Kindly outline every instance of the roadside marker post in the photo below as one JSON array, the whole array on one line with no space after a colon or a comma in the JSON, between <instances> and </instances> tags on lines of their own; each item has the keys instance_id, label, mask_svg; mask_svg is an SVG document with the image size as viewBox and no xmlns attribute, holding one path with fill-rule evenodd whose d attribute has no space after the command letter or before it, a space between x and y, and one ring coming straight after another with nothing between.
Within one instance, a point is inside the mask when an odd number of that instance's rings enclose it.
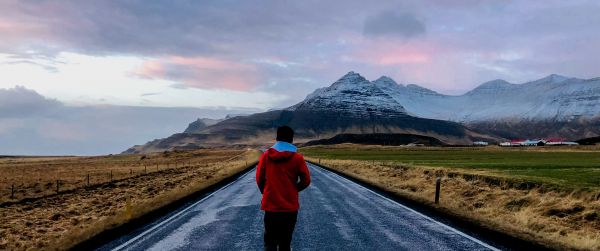
<instances>
[{"instance_id":1,"label":"roadside marker post","mask_svg":"<svg viewBox=\"0 0 600 251\"><path fill-rule=\"evenodd\" d=\"M14 199L14 184L12 184L11 187L11 195L10 199Z\"/></svg>"},{"instance_id":2,"label":"roadside marker post","mask_svg":"<svg viewBox=\"0 0 600 251\"><path fill-rule=\"evenodd\" d=\"M438 204L439 202L440 191L441 181L441 177L437 177L436 181L436 185L435 200L435 204Z\"/></svg>"},{"instance_id":3,"label":"roadside marker post","mask_svg":"<svg viewBox=\"0 0 600 251\"><path fill-rule=\"evenodd\" d=\"M89 188L90 184L90 176L88 172L87 177L87 185Z\"/></svg>"}]
</instances>

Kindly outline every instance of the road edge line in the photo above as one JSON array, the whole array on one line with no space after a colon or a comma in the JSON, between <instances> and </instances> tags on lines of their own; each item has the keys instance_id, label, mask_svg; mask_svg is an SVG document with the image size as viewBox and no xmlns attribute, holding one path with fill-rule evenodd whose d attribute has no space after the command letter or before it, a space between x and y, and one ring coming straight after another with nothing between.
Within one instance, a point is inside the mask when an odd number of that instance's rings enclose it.
<instances>
[{"instance_id":1,"label":"road edge line","mask_svg":"<svg viewBox=\"0 0 600 251\"><path fill-rule=\"evenodd\" d=\"M436 220L415 210L400 203L380 194L360 184L329 170L317 165L310 163L311 165L319 168L324 171L332 174L345 180L355 184L363 188L373 194L388 201L398 205L405 209L417 214L417 215L448 229L474 242L491 250L500 251L500 249L496 248L461 231Z\"/></svg>"},{"instance_id":2,"label":"road edge line","mask_svg":"<svg viewBox=\"0 0 600 251\"><path fill-rule=\"evenodd\" d=\"M161 227L170 222L181 215L202 202L211 197L218 192L230 186L249 174L255 168L251 168L251 169L247 171L243 174L238 177L234 180L215 191L209 194L173 215L157 223L157 224L141 233L130 239L126 242L116 247L111 249L111 250L115 251L124 249L124 248L155 230L160 227Z\"/></svg>"}]
</instances>

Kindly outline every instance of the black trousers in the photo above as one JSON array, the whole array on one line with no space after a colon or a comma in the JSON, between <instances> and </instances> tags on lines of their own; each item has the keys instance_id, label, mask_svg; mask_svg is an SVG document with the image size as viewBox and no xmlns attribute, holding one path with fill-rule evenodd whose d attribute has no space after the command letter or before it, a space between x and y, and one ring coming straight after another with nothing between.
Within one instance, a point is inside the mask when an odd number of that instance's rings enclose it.
<instances>
[{"instance_id":1,"label":"black trousers","mask_svg":"<svg viewBox=\"0 0 600 251\"><path fill-rule=\"evenodd\" d=\"M275 250L283 251L290 250L290 247L293 233L297 219L297 212L265 212L264 221L265 230L264 235L264 242L265 250L271 251L272 250L277 251Z\"/></svg>"}]
</instances>

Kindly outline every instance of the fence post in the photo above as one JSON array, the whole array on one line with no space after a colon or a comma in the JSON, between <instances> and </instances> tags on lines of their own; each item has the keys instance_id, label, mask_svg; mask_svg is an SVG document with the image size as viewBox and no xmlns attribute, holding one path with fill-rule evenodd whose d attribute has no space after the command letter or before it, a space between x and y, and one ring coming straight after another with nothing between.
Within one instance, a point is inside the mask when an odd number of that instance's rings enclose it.
<instances>
[{"instance_id":1,"label":"fence post","mask_svg":"<svg viewBox=\"0 0 600 251\"><path fill-rule=\"evenodd\" d=\"M114 181L113 180L113 173L111 169L110 174L110 182Z\"/></svg>"},{"instance_id":2,"label":"fence post","mask_svg":"<svg viewBox=\"0 0 600 251\"><path fill-rule=\"evenodd\" d=\"M60 180L57 179L56 182L56 192L58 195L59 192Z\"/></svg>"},{"instance_id":3,"label":"fence post","mask_svg":"<svg viewBox=\"0 0 600 251\"><path fill-rule=\"evenodd\" d=\"M11 187L11 197L9 198L14 199L14 184L12 184Z\"/></svg>"},{"instance_id":4,"label":"fence post","mask_svg":"<svg viewBox=\"0 0 600 251\"><path fill-rule=\"evenodd\" d=\"M437 177L436 181L436 185L435 200L435 204L438 204L439 202L440 191L441 181L441 177Z\"/></svg>"},{"instance_id":5,"label":"fence post","mask_svg":"<svg viewBox=\"0 0 600 251\"><path fill-rule=\"evenodd\" d=\"M87 185L89 188L90 184L90 176L88 172L87 177Z\"/></svg>"}]
</instances>

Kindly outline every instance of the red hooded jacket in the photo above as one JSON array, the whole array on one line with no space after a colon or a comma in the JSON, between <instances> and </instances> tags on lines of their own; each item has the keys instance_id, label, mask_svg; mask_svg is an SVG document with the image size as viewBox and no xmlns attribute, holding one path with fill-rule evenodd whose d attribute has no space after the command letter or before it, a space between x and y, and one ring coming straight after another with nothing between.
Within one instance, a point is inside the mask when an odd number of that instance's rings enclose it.
<instances>
[{"instance_id":1,"label":"red hooded jacket","mask_svg":"<svg viewBox=\"0 0 600 251\"><path fill-rule=\"evenodd\" d=\"M259 160L256 173L256 180L262 195L261 210L272 212L293 212L299 210L298 192L309 186L310 182L310 174L303 156L295 152L284 151L280 152L271 148L262 154Z\"/></svg>"}]
</instances>

